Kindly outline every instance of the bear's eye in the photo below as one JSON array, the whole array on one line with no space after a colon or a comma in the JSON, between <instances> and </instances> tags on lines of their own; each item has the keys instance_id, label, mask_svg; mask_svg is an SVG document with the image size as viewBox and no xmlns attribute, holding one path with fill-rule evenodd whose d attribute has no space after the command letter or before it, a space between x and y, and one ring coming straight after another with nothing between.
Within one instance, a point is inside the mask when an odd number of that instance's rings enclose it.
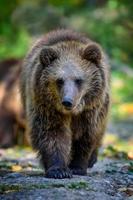
<instances>
[{"instance_id":1,"label":"bear's eye","mask_svg":"<svg viewBox=\"0 0 133 200\"><path fill-rule=\"evenodd\" d=\"M60 78L61 79L57 79L56 82L59 87L60 87L64 84L64 80Z\"/></svg>"},{"instance_id":2,"label":"bear's eye","mask_svg":"<svg viewBox=\"0 0 133 200\"><path fill-rule=\"evenodd\" d=\"M75 79L75 81L76 85L81 86L83 82L83 80L79 78L77 79Z\"/></svg>"}]
</instances>

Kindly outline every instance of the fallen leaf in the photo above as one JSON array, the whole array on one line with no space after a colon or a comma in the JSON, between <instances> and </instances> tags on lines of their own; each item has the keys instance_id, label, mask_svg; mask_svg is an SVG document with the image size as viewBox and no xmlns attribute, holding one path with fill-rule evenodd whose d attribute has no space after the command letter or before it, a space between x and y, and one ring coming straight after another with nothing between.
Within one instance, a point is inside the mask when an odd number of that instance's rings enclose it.
<instances>
[{"instance_id":1,"label":"fallen leaf","mask_svg":"<svg viewBox=\"0 0 133 200\"><path fill-rule=\"evenodd\" d=\"M22 169L23 168L19 165L13 165L12 167L12 171L16 172L17 171L21 171Z\"/></svg>"},{"instance_id":2,"label":"fallen leaf","mask_svg":"<svg viewBox=\"0 0 133 200\"><path fill-rule=\"evenodd\" d=\"M121 192L123 192L127 194L128 196L132 196L133 194L133 188L131 187L125 187L117 189Z\"/></svg>"}]
</instances>

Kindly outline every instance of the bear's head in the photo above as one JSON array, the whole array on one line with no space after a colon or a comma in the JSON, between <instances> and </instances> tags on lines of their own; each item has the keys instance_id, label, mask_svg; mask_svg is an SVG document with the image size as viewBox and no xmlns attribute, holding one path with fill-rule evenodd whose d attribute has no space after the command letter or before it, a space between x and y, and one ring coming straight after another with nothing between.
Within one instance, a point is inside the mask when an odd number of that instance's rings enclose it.
<instances>
[{"instance_id":1,"label":"bear's head","mask_svg":"<svg viewBox=\"0 0 133 200\"><path fill-rule=\"evenodd\" d=\"M48 46L43 48L40 53L40 62L43 69L42 74L42 78L41 83L47 80L47 87L51 89L51 93L49 90L49 94L57 98L55 105L61 111L68 113L72 112L76 114L82 111L85 107L90 105L99 99L102 93L104 85L104 75L101 62L102 58L102 52L100 47L95 43L91 43L86 45L76 42L69 41L67 42L63 42L52 46Z\"/></svg>"}]
</instances>

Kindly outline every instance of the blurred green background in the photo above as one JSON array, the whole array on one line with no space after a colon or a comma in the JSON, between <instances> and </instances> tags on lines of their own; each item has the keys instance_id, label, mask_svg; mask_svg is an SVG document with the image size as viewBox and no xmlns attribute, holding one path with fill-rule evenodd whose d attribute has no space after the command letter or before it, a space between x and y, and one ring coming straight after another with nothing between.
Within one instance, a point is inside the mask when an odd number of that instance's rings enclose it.
<instances>
[{"instance_id":1,"label":"blurred green background","mask_svg":"<svg viewBox=\"0 0 133 200\"><path fill-rule=\"evenodd\" d=\"M31 0L0 0L0 60L12 58L23 58L25 55L32 40L41 35L53 29L62 28L70 28L84 33L101 44L109 56L112 69L112 97L113 106L112 111L113 118L126 117L132 118L133 112L133 90L132 88L133 82L133 20L132 9L133 11L133 1L129 0L66 0L68 1L62 0Z\"/></svg>"},{"instance_id":2,"label":"blurred green background","mask_svg":"<svg viewBox=\"0 0 133 200\"><path fill-rule=\"evenodd\" d=\"M117 129L118 135L122 133L123 128L127 130L128 133L124 132L124 138L126 134L131 136L133 132L133 124L132 126L133 118L133 13L132 15L133 7L133 0L31 0L0 0L0 61L13 58L22 59L26 54L29 47L33 40L51 30L59 28L69 28L84 33L92 39L101 44L108 56L110 61L112 74L111 84L112 88L112 100L111 113L110 115L111 121L120 122L120 129ZM125 149L129 146L127 142ZM114 125L113 123L113 128L109 129L112 132ZM109 139L111 140L112 135Z\"/></svg>"}]
</instances>

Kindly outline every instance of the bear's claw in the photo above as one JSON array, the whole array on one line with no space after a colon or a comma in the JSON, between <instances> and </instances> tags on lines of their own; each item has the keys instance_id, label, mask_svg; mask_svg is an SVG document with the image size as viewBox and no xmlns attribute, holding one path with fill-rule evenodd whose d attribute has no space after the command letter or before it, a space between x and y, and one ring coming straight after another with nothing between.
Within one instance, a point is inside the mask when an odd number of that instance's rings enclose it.
<instances>
[{"instance_id":1,"label":"bear's claw","mask_svg":"<svg viewBox=\"0 0 133 200\"><path fill-rule=\"evenodd\" d=\"M72 178L72 173L70 169L66 168L59 168L57 169L51 169L46 172L46 177L49 178L61 179L68 178Z\"/></svg>"}]
</instances>

